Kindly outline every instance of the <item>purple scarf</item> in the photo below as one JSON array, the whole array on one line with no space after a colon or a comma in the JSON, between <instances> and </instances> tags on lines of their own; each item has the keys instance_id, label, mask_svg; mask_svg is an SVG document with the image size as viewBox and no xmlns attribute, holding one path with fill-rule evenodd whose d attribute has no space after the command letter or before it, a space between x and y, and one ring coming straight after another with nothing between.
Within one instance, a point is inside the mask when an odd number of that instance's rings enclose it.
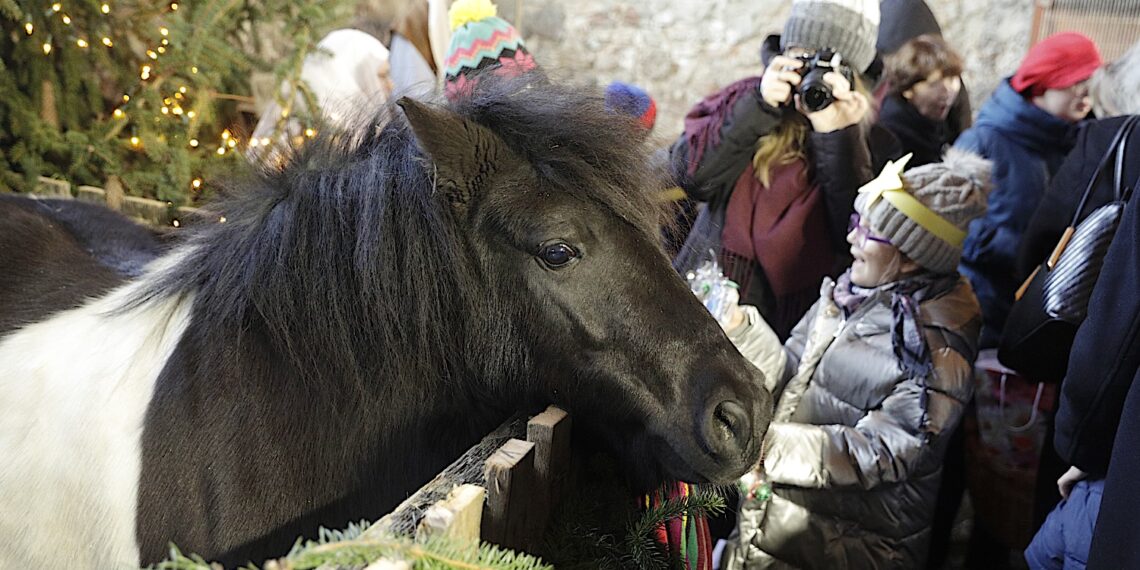
<instances>
[{"instance_id":1,"label":"purple scarf","mask_svg":"<svg viewBox=\"0 0 1140 570\"><path fill-rule=\"evenodd\" d=\"M890 294L892 316L891 335L893 351L903 370L913 377L923 378L930 373L932 366L930 351L918 320L919 304L947 293L957 285L957 279L950 276L924 273L873 288L864 288L851 283L849 268L839 279L834 288L832 296L837 305L844 311L845 317L850 317L864 301L878 291Z\"/></svg>"}]
</instances>

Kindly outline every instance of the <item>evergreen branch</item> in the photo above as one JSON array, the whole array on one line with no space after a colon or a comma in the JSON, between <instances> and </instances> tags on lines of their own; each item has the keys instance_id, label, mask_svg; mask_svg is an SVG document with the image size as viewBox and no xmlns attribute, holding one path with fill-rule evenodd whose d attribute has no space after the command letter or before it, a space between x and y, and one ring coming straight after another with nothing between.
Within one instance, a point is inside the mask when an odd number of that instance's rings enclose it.
<instances>
[{"instance_id":1,"label":"evergreen branch","mask_svg":"<svg viewBox=\"0 0 1140 570\"><path fill-rule=\"evenodd\" d=\"M677 497L666 500L659 505L646 511L631 527L631 535L647 535L663 524L672 519L682 516L705 516L714 517L724 512L726 505L724 497L715 490L697 488L694 493L686 497Z\"/></svg>"},{"instance_id":2,"label":"evergreen branch","mask_svg":"<svg viewBox=\"0 0 1140 570\"><path fill-rule=\"evenodd\" d=\"M290 553L283 558L267 562L264 568L279 570L310 570L329 567L361 568L382 559L395 559L409 561L415 570L431 570L437 568L447 568L465 570L553 570L552 566L543 563L540 559L485 543L480 544L459 542L443 537L434 537L421 543L407 538L389 536L365 538L361 535L366 524L363 520L359 525L351 525L343 531L330 531L322 528L318 533L318 540L305 542L299 540ZM198 555L185 555L175 546L171 544L168 559L153 566L151 570L218 570L218 566L209 564ZM248 569L257 570L251 564Z\"/></svg>"},{"instance_id":3,"label":"evergreen branch","mask_svg":"<svg viewBox=\"0 0 1140 570\"><path fill-rule=\"evenodd\" d=\"M14 0L0 0L0 14L4 15L10 20L14 22L18 22L24 18L24 12Z\"/></svg>"}]
</instances>

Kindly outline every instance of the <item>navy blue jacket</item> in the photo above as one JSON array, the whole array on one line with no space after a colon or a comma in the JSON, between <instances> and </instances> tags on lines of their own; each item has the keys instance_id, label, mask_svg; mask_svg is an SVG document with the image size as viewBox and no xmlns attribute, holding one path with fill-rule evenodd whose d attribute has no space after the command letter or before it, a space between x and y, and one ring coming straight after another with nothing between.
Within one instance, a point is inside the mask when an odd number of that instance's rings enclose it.
<instances>
[{"instance_id":1,"label":"navy blue jacket","mask_svg":"<svg viewBox=\"0 0 1140 570\"><path fill-rule=\"evenodd\" d=\"M971 222L964 246L960 272L970 279L982 308L984 324L981 343L983 348L996 346L1021 280L1016 267L1016 260L1022 236L1050 180L1073 145L1076 130L1075 126L1036 107L1015 91L1005 79L981 109L976 123L958 138L954 147L969 150L993 161L993 190L989 197L987 215Z\"/></svg>"}]
</instances>

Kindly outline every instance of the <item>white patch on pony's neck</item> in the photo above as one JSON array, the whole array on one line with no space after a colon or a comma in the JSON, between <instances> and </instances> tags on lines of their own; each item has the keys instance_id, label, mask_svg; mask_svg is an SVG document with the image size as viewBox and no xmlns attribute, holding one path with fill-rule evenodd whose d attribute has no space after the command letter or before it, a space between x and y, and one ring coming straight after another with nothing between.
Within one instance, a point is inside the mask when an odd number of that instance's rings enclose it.
<instances>
[{"instance_id":1,"label":"white patch on pony's neck","mask_svg":"<svg viewBox=\"0 0 1140 570\"><path fill-rule=\"evenodd\" d=\"M24 327L0 340L0 568L75 569L139 568L139 549L136 538L136 513L141 463L141 438L144 420L157 378L189 323L193 296L157 298L125 311L116 312L150 280L185 257L184 249L155 260L142 278L77 308Z\"/></svg>"}]
</instances>

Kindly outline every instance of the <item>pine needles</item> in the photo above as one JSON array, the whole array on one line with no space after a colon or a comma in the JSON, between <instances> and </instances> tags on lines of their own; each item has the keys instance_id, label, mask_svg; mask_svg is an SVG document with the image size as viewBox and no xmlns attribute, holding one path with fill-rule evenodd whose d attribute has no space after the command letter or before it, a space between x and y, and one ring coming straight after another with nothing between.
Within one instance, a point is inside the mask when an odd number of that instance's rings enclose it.
<instances>
[{"instance_id":1,"label":"pine needles","mask_svg":"<svg viewBox=\"0 0 1140 570\"><path fill-rule=\"evenodd\" d=\"M290 553L282 558L266 562L264 570L361 569L379 560L406 561L412 570L456 569L465 570L553 570L552 566L545 564L537 557L518 553L485 543L478 546L437 537L419 543L408 538L389 536L362 536L367 523L362 521L341 531L320 530L316 541L298 541ZM218 570L219 566L210 564L197 555L185 555L176 546L171 545L168 559L153 566L151 570ZM248 566L247 570L259 570L254 566Z\"/></svg>"},{"instance_id":2,"label":"pine needles","mask_svg":"<svg viewBox=\"0 0 1140 570\"><path fill-rule=\"evenodd\" d=\"M289 84L300 82L297 64L324 33L349 17L350 0L210 0L150 2L110 2L83 0L45 5L42 0L0 0L0 20L4 25L0 40L0 190L29 191L40 176L65 179L76 185L104 186L110 177L120 178L130 194L166 200L179 205L190 202L210 181L243 161L234 138L246 120L237 100L251 100L251 71L274 71ZM263 36L271 37L276 48L287 46L298 51L291 57L263 58Z\"/></svg>"}]
</instances>

